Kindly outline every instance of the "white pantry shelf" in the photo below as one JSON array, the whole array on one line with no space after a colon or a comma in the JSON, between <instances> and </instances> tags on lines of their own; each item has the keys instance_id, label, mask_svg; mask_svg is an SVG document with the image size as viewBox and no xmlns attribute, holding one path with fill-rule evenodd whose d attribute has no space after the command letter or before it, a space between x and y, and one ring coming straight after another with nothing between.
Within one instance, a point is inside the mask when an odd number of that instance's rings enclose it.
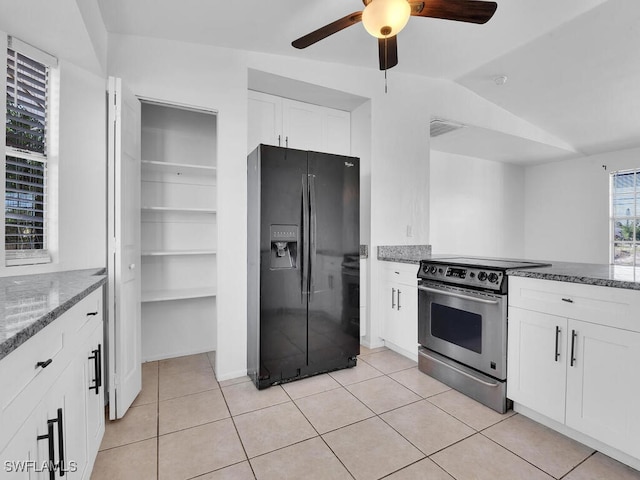
<instances>
[{"instance_id":1,"label":"white pantry shelf","mask_svg":"<svg viewBox=\"0 0 640 480\"><path fill-rule=\"evenodd\" d=\"M142 206L141 208L142 212L173 212L198 213L215 214L217 209L198 208L176 207L171 207L149 206Z\"/></svg>"},{"instance_id":2,"label":"white pantry shelf","mask_svg":"<svg viewBox=\"0 0 640 480\"><path fill-rule=\"evenodd\" d=\"M141 254L143 256L171 256L194 255L214 255L218 252L215 250L149 250L147 251L142 251Z\"/></svg>"},{"instance_id":3,"label":"white pantry shelf","mask_svg":"<svg viewBox=\"0 0 640 480\"><path fill-rule=\"evenodd\" d=\"M141 296L143 303L151 302L168 301L177 300L198 298L215 297L217 293L217 289L214 287L199 287L201 288L179 289L165 290L143 291Z\"/></svg>"},{"instance_id":4,"label":"white pantry shelf","mask_svg":"<svg viewBox=\"0 0 640 480\"><path fill-rule=\"evenodd\" d=\"M143 168L146 170L177 174L178 175L184 174L197 175L215 175L217 171L217 167L213 166L208 166L167 162L147 160L142 160L141 163Z\"/></svg>"}]
</instances>

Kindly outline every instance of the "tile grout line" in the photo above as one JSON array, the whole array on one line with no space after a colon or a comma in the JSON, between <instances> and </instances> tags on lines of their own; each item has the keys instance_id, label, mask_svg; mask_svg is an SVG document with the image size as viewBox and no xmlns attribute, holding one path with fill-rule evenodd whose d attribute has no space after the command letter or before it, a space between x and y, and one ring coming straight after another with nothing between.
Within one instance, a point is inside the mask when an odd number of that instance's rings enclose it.
<instances>
[{"instance_id":1,"label":"tile grout line","mask_svg":"<svg viewBox=\"0 0 640 480\"><path fill-rule=\"evenodd\" d=\"M575 470L580 466L585 463L588 459L592 457L598 453L599 451L594 449L594 451L589 455L572 468L559 479L563 479L566 478L569 474Z\"/></svg>"},{"instance_id":2,"label":"tile grout line","mask_svg":"<svg viewBox=\"0 0 640 480\"><path fill-rule=\"evenodd\" d=\"M483 433L483 431L478 432L478 433L499 447L509 452L518 458L540 471L544 474L553 479L557 478L551 474L540 467L534 464L528 460L524 458L515 452L497 442Z\"/></svg>"},{"instance_id":3,"label":"tile grout line","mask_svg":"<svg viewBox=\"0 0 640 480\"><path fill-rule=\"evenodd\" d=\"M331 447L326 441L323 436L319 432L315 426L311 421L304 413L295 401L287 391L283 388L286 394L294 405L309 424L313 428L316 433L318 438L324 443L338 461L344 468L347 473L355 480L355 476L342 461L339 456L335 453ZM326 390L315 394L320 394L329 391L337 390L339 388L347 389L341 385L333 389ZM289 448L288 447L281 447L283 448ZM305 396L300 398L306 398ZM301 441L296 443L302 443ZM306 439L306 441L311 439ZM338 382L335 379L333 380ZM351 392L346 391L349 393ZM308 395L311 396L313 395Z\"/></svg>"},{"instance_id":4,"label":"tile grout line","mask_svg":"<svg viewBox=\"0 0 640 480\"><path fill-rule=\"evenodd\" d=\"M251 470L254 480L256 476L253 466L250 460L243 442L239 432L235 421L234 416L231 412L225 393L221 386L220 389L226 407L228 411L235 431L244 453L247 462Z\"/></svg>"}]
</instances>

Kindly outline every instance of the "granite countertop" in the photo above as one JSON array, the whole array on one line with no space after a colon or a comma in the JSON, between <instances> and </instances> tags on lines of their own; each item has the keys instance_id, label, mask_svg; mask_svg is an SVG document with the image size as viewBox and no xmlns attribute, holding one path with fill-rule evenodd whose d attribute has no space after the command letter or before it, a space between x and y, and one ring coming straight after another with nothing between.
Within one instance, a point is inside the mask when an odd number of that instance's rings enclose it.
<instances>
[{"instance_id":1,"label":"granite countertop","mask_svg":"<svg viewBox=\"0 0 640 480\"><path fill-rule=\"evenodd\" d=\"M52 273L17 276L0 278L0 360L76 304L90 293L106 283L107 279L105 269L87 269Z\"/></svg>"},{"instance_id":2,"label":"granite countertop","mask_svg":"<svg viewBox=\"0 0 640 480\"><path fill-rule=\"evenodd\" d=\"M417 264L423 259L431 257L431 245L397 245L393 246L377 246L377 259L383 261L404 263Z\"/></svg>"},{"instance_id":3,"label":"granite countertop","mask_svg":"<svg viewBox=\"0 0 640 480\"><path fill-rule=\"evenodd\" d=\"M552 266L526 269L513 269L506 272L508 275L583 284L628 289L640 290L640 267L635 267L618 265L575 263L551 261Z\"/></svg>"}]
</instances>

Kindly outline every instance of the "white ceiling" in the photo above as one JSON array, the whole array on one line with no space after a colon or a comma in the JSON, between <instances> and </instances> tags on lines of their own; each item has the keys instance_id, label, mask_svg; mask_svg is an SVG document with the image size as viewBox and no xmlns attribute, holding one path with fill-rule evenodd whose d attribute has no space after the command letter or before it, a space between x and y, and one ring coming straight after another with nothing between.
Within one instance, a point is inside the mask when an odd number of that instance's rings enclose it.
<instances>
[{"instance_id":1,"label":"white ceiling","mask_svg":"<svg viewBox=\"0 0 640 480\"><path fill-rule=\"evenodd\" d=\"M498 11L486 25L478 25L424 18L412 18L399 37L399 65L393 70L455 81L570 144L578 151L588 154L640 145L640 0L498 0ZM363 8L361 0L248 0L242 1L180 0L98 0L107 31L178 40L355 65L377 69L377 42L358 24L303 50L297 50L290 46L291 41L321 26ZM505 86L497 87L492 78L503 73L509 77Z\"/></svg>"}]
</instances>

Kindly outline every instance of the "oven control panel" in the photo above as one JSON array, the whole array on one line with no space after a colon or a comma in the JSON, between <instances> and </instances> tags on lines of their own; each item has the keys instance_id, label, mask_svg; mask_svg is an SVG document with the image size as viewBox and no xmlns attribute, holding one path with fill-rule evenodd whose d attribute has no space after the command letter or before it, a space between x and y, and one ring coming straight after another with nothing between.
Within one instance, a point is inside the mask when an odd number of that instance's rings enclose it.
<instances>
[{"instance_id":1,"label":"oven control panel","mask_svg":"<svg viewBox=\"0 0 640 480\"><path fill-rule=\"evenodd\" d=\"M424 279L459 285L486 290L501 291L504 279L504 272L500 270L494 270L482 267L459 266L442 264L431 264L427 262L421 262L420 269L418 273L418 277Z\"/></svg>"}]
</instances>

